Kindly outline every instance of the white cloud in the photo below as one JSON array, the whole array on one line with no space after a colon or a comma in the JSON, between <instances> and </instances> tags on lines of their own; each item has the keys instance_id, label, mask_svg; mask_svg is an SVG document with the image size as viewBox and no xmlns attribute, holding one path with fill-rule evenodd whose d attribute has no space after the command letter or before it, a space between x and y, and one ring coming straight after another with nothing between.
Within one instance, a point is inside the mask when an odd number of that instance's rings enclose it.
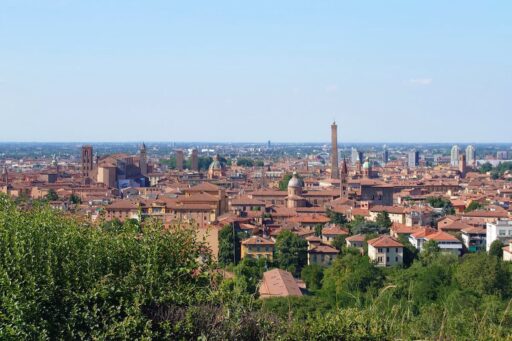
<instances>
[{"instance_id":1,"label":"white cloud","mask_svg":"<svg viewBox=\"0 0 512 341\"><path fill-rule=\"evenodd\" d=\"M330 84L325 87L325 91L328 93L333 93L337 92L338 88L337 84Z\"/></svg>"},{"instance_id":2,"label":"white cloud","mask_svg":"<svg viewBox=\"0 0 512 341\"><path fill-rule=\"evenodd\" d=\"M409 84L414 85L422 86L426 86L431 85L433 81L432 78L414 78L409 80Z\"/></svg>"}]
</instances>

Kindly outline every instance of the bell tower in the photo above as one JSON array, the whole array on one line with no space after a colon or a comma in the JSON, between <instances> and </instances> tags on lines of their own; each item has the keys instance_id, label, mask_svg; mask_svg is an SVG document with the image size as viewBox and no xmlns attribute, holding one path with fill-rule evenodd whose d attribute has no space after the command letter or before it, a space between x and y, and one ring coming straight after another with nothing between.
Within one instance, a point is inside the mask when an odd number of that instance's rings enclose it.
<instances>
[{"instance_id":1,"label":"bell tower","mask_svg":"<svg viewBox=\"0 0 512 341\"><path fill-rule=\"evenodd\" d=\"M90 177L90 175L93 169L93 149L91 145L83 145L81 151L81 172L83 177Z\"/></svg>"}]
</instances>

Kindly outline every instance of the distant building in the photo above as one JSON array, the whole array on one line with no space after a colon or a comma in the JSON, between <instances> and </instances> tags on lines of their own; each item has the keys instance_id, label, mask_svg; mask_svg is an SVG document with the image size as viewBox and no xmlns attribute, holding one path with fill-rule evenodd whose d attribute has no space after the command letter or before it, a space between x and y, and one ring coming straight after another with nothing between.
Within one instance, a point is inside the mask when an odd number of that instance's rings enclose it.
<instances>
[{"instance_id":1,"label":"distant building","mask_svg":"<svg viewBox=\"0 0 512 341\"><path fill-rule=\"evenodd\" d=\"M226 174L225 170L225 166L220 160L220 159L219 155L216 155L213 159L213 160L209 167L208 172L208 179L218 179L220 178L225 177Z\"/></svg>"},{"instance_id":2,"label":"distant building","mask_svg":"<svg viewBox=\"0 0 512 341\"><path fill-rule=\"evenodd\" d=\"M90 177L93 169L93 147L89 145L83 145L81 149L81 172L83 177Z\"/></svg>"},{"instance_id":3,"label":"distant building","mask_svg":"<svg viewBox=\"0 0 512 341\"><path fill-rule=\"evenodd\" d=\"M489 223L489 221L486 225L486 251L489 251L491 245L494 241L498 239L505 244L508 244L508 240L512 240L512 220L499 220L494 223Z\"/></svg>"},{"instance_id":4,"label":"distant building","mask_svg":"<svg viewBox=\"0 0 512 341\"><path fill-rule=\"evenodd\" d=\"M274 244L275 244L273 240L257 236L253 236L242 241L241 246L241 257L242 259L247 257L257 259L261 258L265 258L271 261L273 260Z\"/></svg>"},{"instance_id":5,"label":"distant building","mask_svg":"<svg viewBox=\"0 0 512 341\"><path fill-rule=\"evenodd\" d=\"M499 160L507 160L508 158L508 152L506 151L498 151L496 155L496 158Z\"/></svg>"},{"instance_id":6,"label":"distant building","mask_svg":"<svg viewBox=\"0 0 512 341\"><path fill-rule=\"evenodd\" d=\"M363 152L359 151L355 148L352 148L351 155L351 163L354 167L358 162L361 164L363 163Z\"/></svg>"},{"instance_id":7,"label":"distant building","mask_svg":"<svg viewBox=\"0 0 512 341\"><path fill-rule=\"evenodd\" d=\"M403 265L403 245L396 239L388 235L382 235L378 237L368 241L368 255L371 260L378 266L382 266L386 267L399 265Z\"/></svg>"},{"instance_id":8,"label":"distant building","mask_svg":"<svg viewBox=\"0 0 512 341\"><path fill-rule=\"evenodd\" d=\"M347 160L343 159L341 167L340 176L340 197L344 199L348 199L348 170L347 166L346 161Z\"/></svg>"},{"instance_id":9,"label":"distant building","mask_svg":"<svg viewBox=\"0 0 512 341\"><path fill-rule=\"evenodd\" d=\"M471 226L461 230L461 237L465 246L469 252L476 252L480 251L485 250L486 244L486 229L479 227L475 227Z\"/></svg>"},{"instance_id":10,"label":"distant building","mask_svg":"<svg viewBox=\"0 0 512 341\"><path fill-rule=\"evenodd\" d=\"M141 175L146 176L147 176L148 172L147 157L147 152L146 147L144 143L142 143L139 153L140 155L139 164Z\"/></svg>"},{"instance_id":11,"label":"distant building","mask_svg":"<svg viewBox=\"0 0 512 341\"><path fill-rule=\"evenodd\" d=\"M389 151L386 149L385 148L382 155L383 163L384 165L388 163L389 161Z\"/></svg>"},{"instance_id":12,"label":"distant building","mask_svg":"<svg viewBox=\"0 0 512 341\"><path fill-rule=\"evenodd\" d=\"M176 163L176 169L180 171L182 171L184 168L184 154L183 150L180 149L175 151Z\"/></svg>"},{"instance_id":13,"label":"distant building","mask_svg":"<svg viewBox=\"0 0 512 341\"><path fill-rule=\"evenodd\" d=\"M458 167L459 161L459 159L460 149L458 145L453 145L453 147L451 149L451 156L450 158L452 167Z\"/></svg>"},{"instance_id":14,"label":"distant building","mask_svg":"<svg viewBox=\"0 0 512 341\"><path fill-rule=\"evenodd\" d=\"M338 156L338 152L337 131L337 126L335 121L331 126L331 178L335 179L339 179Z\"/></svg>"},{"instance_id":15,"label":"distant building","mask_svg":"<svg viewBox=\"0 0 512 341\"><path fill-rule=\"evenodd\" d=\"M287 208L294 208L301 207L305 206L306 202L305 198L302 195L302 181L297 177L297 173L295 171L292 177L289 181L288 185Z\"/></svg>"},{"instance_id":16,"label":"distant building","mask_svg":"<svg viewBox=\"0 0 512 341\"><path fill-rule=\"evenodd\" d=\"M191 155L191 170L195 171L199 171L199 166L198 151L197 149L193 149Z\"/></svg>"},{"instance_id":17,"label":"distant building","mask_svg":"<svg viewBox=\"0 0 512 341\"><path fill-rule=\"evenodd\" d=\"M464 178L466 171L467 166L466 163L466 156L463 154L462 153L459 157L458 168L459 168L459 172L462 178L463 176Z\"/></svg>"},{"instance_id":18,"label":"distant building","mask_svg":"<svg viewBox=\"0 0 512 341\"><path fill-rule=\"evenodd\" d=\"M476 165L476 150L474 146L472 145L468 145L466 148L466 159L467 165L471 167L475 167Z\"/></svg>"},{"instance_id":19,"label":"distant building","mask_svg":"<svg viewBox=\"0 0 512 341\"><path fill-rule=\"evenodd\" d=\"M416 168L419 164L419 151L415 150L413 150L408 153L408 164L409 168Z\"/></svg>"}]
</instances>

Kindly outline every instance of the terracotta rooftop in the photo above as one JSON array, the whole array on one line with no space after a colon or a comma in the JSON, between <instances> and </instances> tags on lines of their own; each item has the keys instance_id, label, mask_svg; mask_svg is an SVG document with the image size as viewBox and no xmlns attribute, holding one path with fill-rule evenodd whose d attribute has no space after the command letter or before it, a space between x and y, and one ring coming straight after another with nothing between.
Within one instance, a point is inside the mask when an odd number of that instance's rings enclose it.
<instances>
[{"instance_id":1,"label":"terracotta rooftop","mask_svg":"<svg viewBox=\"0 0 512 341\"><path fill-rule=\"evenodd\" d=\"M270 239L263 238L258 236L253 236L251 237L246 239L242 241L242 244L245 245L272 245L276 244Z\"/></svg>"},{"instance_id":2,"label":"terracotta rooftop","mask_svg":"<svg viewBox=\"0 0 512 341\"><path fill-rule=\"evenodd\" d=\"M446 232L440 231L435 233L427 235L427 236L424 238L428 240L441 241L455 241L459 242L459 240L454 236Z\"/></svg>"},{"instance_id":3,"label":"terracotta rooftop","mask_svg":"<svg viewBox=\"0 0 512 341\"><path fill-rule=\"evenodd\" d=\"M346 238L347 241L362 242L366 241L365 240L365 235L359 234L358 234Z\"/></svg>"},{"instance_id":4,"label":"terracotta rooftop","mask_svg":"<svg viewBox=\"0 0 512 341\"><path fill-rule=\"evenodd\" d=\"M295 296L302 296L302 293L296 281L293 277L291 273L280 269L274 269L263 273L263 279L259 290L262 297L272 297Z\"/></svg>"},{"instance_id":5,"label":"terracotta rooftop","mask_svg":"<svg viewBox=\"0 0 512 341\"><path fill-rule=\"evenodd\" d=\"M308 249L308 253L331 254L337 254L340 252L337 249L329 245L324 244L320 244L320 245L313 246L309 251Z\"/></svg>"},{"instance_id":6,"label":"terracotta rooftop","mask_svg":"<svg viewBox=\"0 0 512 341\"><path fill-rule=\"evenodd\" d=\"M403 245L399 241L392 237L388 235L382 235L378 237L368 241L368 244L374 247L403 247Z\"/></svg>"}]
</instances>

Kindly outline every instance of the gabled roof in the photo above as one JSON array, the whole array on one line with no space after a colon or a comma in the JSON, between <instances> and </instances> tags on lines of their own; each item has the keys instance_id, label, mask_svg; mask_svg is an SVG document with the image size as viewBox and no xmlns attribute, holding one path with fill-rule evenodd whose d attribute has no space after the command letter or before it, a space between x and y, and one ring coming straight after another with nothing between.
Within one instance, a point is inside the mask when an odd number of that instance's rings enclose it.
<instances>
[{"instance_id":1,"label":"gabled roof","mask_svg":"<svg viewBox=\"0 0 512 341\"><path fill-rule=\"evenodd\" d=\"M323 244L319 244L321 245L317 245L313 246L309 251L308 249L308 253L323 254L337 254L340 252L337 249L329 245Z\"/></svg>"},{"instance_id":2,"label":"gabled roof","mask_svg":"<svg viewBox=\"0 0 512 341\"><path fill-rule=\"evenodd\" d=\"M446 231L459 231L463 229L471 228L472 226L463 222L463 221L458 220L460 221L455 221L449 224L441 226L439 226L439 230Z\"/></svg>"},{"instance_id":3,"label":"gabled roof","mask_svg":"<svg viewBox=\"0 0 512 341\"><path fill-rule=\"evenodd\" d=\"M456 237L448 233L441 231L434 233L426 236L425 238L426 240L443 241L453 241L460 242Z\"/></svg>"},{"instance_id":4,"label":"gabled roof","mask_svg":"<svg viewBox=\"0 0 512 341\"><path fill-rule=\"evenodd\" d=\"M242 241L242 244L245 245L273 245L275 244L273 240L264 238L257 236L253 236L251 237L246 239Z\"/></svg>"},{"instance_id":5,"label":"gabled roof","mask_svg":"<svg viewBox=\"0 0 512 341\"><path fill-rule=\"evenodd\" d=\"M349 231L347 230L334 225L335 226L328 227L323 229L322 232L323 235L348 235L349 233Z\"/></svg>"},{"instance_id":6,"label":"gabled roof","mask_svg":"<svg viewBox=\"0 0 512 341\"><path fill-rule=\"evenodd\" d=\"M184 189L185 192L200 192L217 191L221 188L220 187L216 185L207 182L203 182L190 188Z\"/></svg>"},{"instance_id":7,"label":"gabled roof","mask_svg":"<svg viewBox=\"0 0 512 341\"><path fill-rule=\"evenodd\" d=\"M259 291L261 296L264 297L269 296L273 297L286 296L302 296L302 293L296 281L293 277L291 273L280 269L274 269L263 273L263 279Z\"/></svg>"},{"instance_id":8,"label":"gabled roof","mask_svg":"<svg viewBox=\"0 0 512 341\"><path fill-rule=\"evenodd\" d=\"M412 234L411 233L411 237L416 238L414 239L423 238L430 234L436 233L437 231L436 229L430 228L426 227L428 228L422 228L418 231Z\"/></svg>"},{"instance_id":9,"label":"gabled roof","mask_svg":"<svg viewBox=\"0 0 512 341\"><path fill-rule=\"evenodd\" d=\"M365 242L365 235L359 234L345 238L346 241L355 242Z\"/></svg>"},{"instance_id":10,"label":"gabled roof","mask_svg":"<svg viewBox=\"0 0 512 341\"><path fill-rule=\"evenodd\" d=\"M403 247L403 244L402 244L396 239L388 235L382 235L378 237L368 241L368 244L374 247Z\"/></svg>"}]
</instances>

